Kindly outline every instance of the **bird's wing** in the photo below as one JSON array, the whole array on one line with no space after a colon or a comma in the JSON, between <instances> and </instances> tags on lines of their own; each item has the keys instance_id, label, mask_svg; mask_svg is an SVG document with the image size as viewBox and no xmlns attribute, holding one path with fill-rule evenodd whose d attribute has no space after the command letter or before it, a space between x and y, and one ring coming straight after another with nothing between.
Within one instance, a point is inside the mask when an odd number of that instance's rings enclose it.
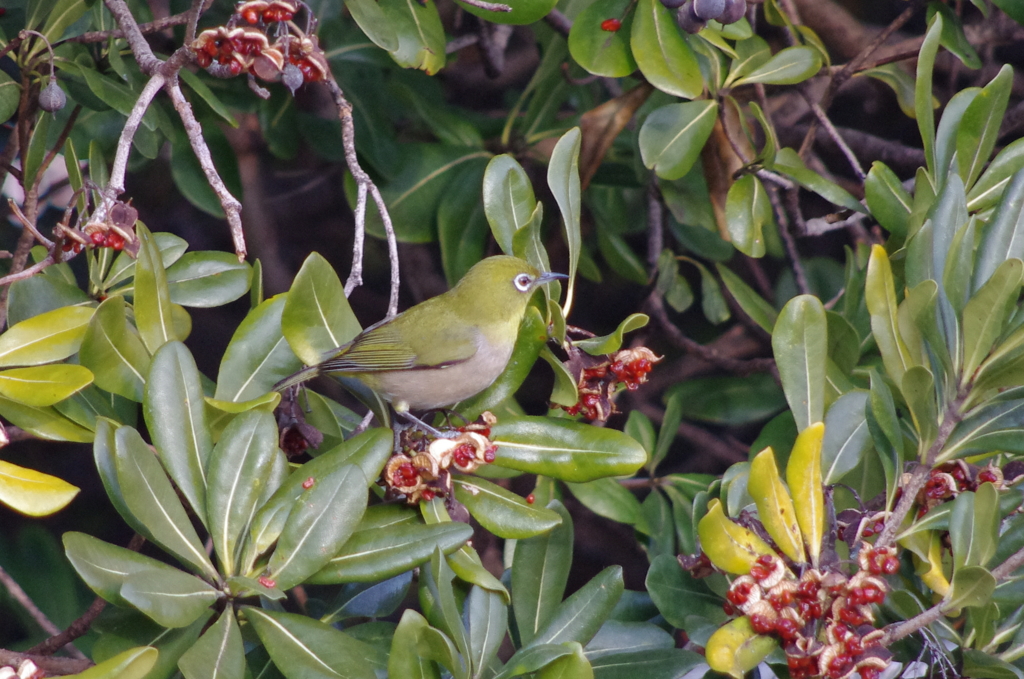
<instances>
[{"instance_id":1,"label":"bird's wing","mask_svg":"<svg viewBox=\"0 0 1024 679\"><path fill-rule=\"evenodd\" d=\"M319 365L323 372L374 372L436 368L457 364L469 359L476 353L479 341L479 330L461 325L459 330L452 330L450 325L443 332L429 337L416 333L415 327L402 323L386 322L370 328L347 345L333 352Z\"/></svg>"}]
</instances>

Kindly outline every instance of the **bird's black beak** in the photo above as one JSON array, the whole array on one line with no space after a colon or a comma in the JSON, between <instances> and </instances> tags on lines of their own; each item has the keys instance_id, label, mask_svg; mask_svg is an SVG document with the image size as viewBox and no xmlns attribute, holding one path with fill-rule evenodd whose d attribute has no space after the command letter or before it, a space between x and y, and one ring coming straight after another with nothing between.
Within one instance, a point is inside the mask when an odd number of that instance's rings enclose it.
<instances>
[{"instance_id":1,"label":"bird's black beak","mask_svg":"<svg viewBox=\"0 0 1024 679\"><path fill-rule=\"evenodd\" d=\"M534 284L535 287L560 279L569 279L566 274L550 272L544 272L537 277Z\"/></svg>"}]
</instances>

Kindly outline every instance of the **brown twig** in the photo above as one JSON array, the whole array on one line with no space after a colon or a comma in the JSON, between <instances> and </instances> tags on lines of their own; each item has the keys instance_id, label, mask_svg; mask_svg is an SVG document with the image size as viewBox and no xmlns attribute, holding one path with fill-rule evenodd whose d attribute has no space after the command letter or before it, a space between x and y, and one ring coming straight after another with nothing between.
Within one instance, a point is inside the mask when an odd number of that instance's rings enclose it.
<instances>
[{"instance_id":1,"label":"brown twig","mask_svg":"<svg viewBox=\"0 0 1024 679\"><path fill-rule=\"evenodd\" d=\"M857 177L862 183L865 179L866 175L856 156L818 103L812 101L806 93L806 89L801 89L815 117L827 133L830 138L841 151L847 160Z\"/></svg>"},{"instance_id":2,"label":"brown twig","mask_svg":"<svg viewBox=\"0 0 1024 679\"><path fill-rule=\"evenodd\" d=\"M544 21L553 29L567 39L572 27L572 21L558 10L553 10L544 17Z\"/></svg>"},{"instance_id":3,"label":"brown twig","mask_svg":"<svg viewBox=\"0 0 1024 679\"><path fill-rule=\"evenodd\" d=\"M138 25L139 31L144 35L160 32L168 28L188 23L191 10L185 12ZM112 38L125 38L125 31L119 29L115 30L87 32L58 43L69 42L85 43L104 42Z\"/></svg>"},{"instance_id":4,"label":"brown twig","mask_svg":"<svg viewBox=\"0 0 1024 679\"><path fill-rule=\"evenodd\" d=\"M61 631L32 600L16 581L6 570L0 567L0 582L11 596L30 616L42 630L52 635L60 634ZM75 647L68 645L67 652L75 658L86 659L85 655Z\"/></svg>"},{"instance_id":5,"label":"brown twig","mask_svg":"<svg viewBox=\"0 0 1024 679\"><path fill-rule=\"evenodd\" d=\"M92 661L85 659L54 657L24 653L0 648L0 667L5 666L18 667L24 660L30 660L48 676L58 676L78 674L93 666Z\"/></svg>"},{"instance_id":6,"label":"brown twig","mask_svg":"<svg viewBox=\"0 0 1024 679\"><path fill-rule=\"evenodd\" d=\"M105 608L106 602L100 597L96 597L87 610L64 630L47 639L28 650L29 654L49 655L87 633L93 622Z\"/></svg>"}]
</instances>

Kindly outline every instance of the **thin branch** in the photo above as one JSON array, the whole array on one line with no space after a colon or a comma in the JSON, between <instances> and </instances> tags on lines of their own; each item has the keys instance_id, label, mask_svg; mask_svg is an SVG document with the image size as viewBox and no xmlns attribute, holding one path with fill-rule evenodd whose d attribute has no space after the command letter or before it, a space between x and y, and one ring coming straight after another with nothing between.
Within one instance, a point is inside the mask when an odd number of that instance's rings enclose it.
<instances>
[{"instance_id":1,"label":"thin branch","mask_svg":"<svg viewBox=\"0 0 1024 679\"><path fill-rule=\"evenodd\" d=\"M844 155L860 181L862 182L866 179L866 175L856 156L836 129L822 108L808 97L807 100L815 116L832 140L840 149Z\"/></svg>"},{"instance_id":2,"label":"thin branch","mask_svg":"<svg viewBox=\"0 0 1024 679\"><path fill-rule=\"evenodd\" d=\"M391 273L390 297L387 318L397 315L399 286L400 282L397 242L392 221L388 209L378 188L359 163L355 146L355 135L351 104L345 97L343 92L329 70L325 81L334 97L342 127L342 136L345 155L349 170L359 187L366 187L377 208L384 226L388 247ZM358 201L354 217L357 237L365 230L365 197L360 210ZM359 265L361 278L361 247L359 253L354 254L353 272L355 272L357 258ZM348 284L346 284L346 294L348 294Z\"/></svg>"},{"instance_id":3,"label":"thin branch","mask_svg":"<svg viewBox=\"0 0 1024 679\"><path fill-rule=\"evenodd\" d=\"M572 21L558 10L552 10L543 19L549 26L566 38L568 37L572 27Z\"/></svg>"},{"instance_id":4,"label":"thin branch","mask_svg":"<svg viewBox=\"0 0 1024 679\"><path fill-rule=\"evenodd\" d=\"M648 227L647 260L652 271L656 269L664 244L664 207L661 200L661 196L656 175L652 172L649 179L647 196L648 204Z\"/></svg>"},{"instance_id":5,"label":"thin branch","mask_svg":"<svg viewBox=\"0 0 1024 679\"><path fill-rule=\"evenodd\" d=\"M37 192L44 177L44 174L58 154L63 151L67 139L82 109L82 105L76 105L72 110L65 125L52 148L48 152L39 166L34 182L33 187Z\"/></svg>"},{"instance_id":6,"label":"thin branch","mask_svg":"<svg viewBox=\"0 0 1024 679\"><path fill-rule=\"evenodd\" d=\"M58 676L78 674L93 666L92 661L85 659L54 657L24 653L4 649L0 649L0 667L5 666L18 667L24 660L30 660L48 676Z\"/></svg>"},{"instance_id":7,"label":"thin branch","mask_svg":"<svg viewBox=\"0 0 1024 679\"><path fill-rule=\"evenodd\" d=\"M365 240L365 220L356 219L353 247L353 261L349 277L346 282L344 289L345 296L349 297L354 289L362 284L363 257ZM364 182L357 185L357 199L355 213L365 215L367 195L367 186Z\"/></svg>"},{"instance_id":8,"label":"thin branch","mask_svg":"<svg viewBox=\"0 0 1024 679\"><path fill-rule=\"evenodd\" d=\"M122 30L140 70L147 75L152 75L160 65L161 61L154 54L124 0L104 0L105 4L119 26Z\"/></svg>"},{"instance_id":9,"label":"thin branch","mask_svg":"<svg viewBox=\"0 0 1024 679\"><path fill-rule=\"evenodd\" d=\"M125 191L125 180L129 155L131 150L132 142L145 113L157 94L166 82L166 77L158 72L152 76L143 89L129 114L122 130L117 146L115 156L107 186L103 191L103 200L97 207L94 217L100 221L104 220L107 212L112 206L117 197Z\"/></svg>"},{"instance_id":10,"label":"thin branch","mask_svg":"<svg viewBox=\"0 0 1024 679\"><path fill-rule=\"evenodd\" d=\"M49 634L53 635L60 634L61 631L32 600L16 581L7 571L0 566L0 582L15 601L26 610L39 627ZM73 646L67 646L67 652L74 657L80 659L86 659L86 656Z\"/></svg>"},{"instance_id":11,"label":"thin branch","mask_svg":"<svg viewBox=\"0 0 1024 679\"><path fill-rule=\"evenodd\" d=\"M168 28L188 23L191 10L189 11L163 18L147 23L138 25L140 33L146 35L163 31ZM87 32L58 43L68 42L85 43L104 42L112 38L125 38L125 32L119 28L114 30Z\"/></svg>"},{"instance_id":12,"label":"thin branch","mask_svg":"<svg viewBox=\"0 0 1024 679\"><path fill-rule=\"evenodd\" d=\"M96 597L88 609L67 628L28 650L30 654L49 655L87 633L94 621L105 608L106 601L100 597Z\"/></svg>"}]
</instances>

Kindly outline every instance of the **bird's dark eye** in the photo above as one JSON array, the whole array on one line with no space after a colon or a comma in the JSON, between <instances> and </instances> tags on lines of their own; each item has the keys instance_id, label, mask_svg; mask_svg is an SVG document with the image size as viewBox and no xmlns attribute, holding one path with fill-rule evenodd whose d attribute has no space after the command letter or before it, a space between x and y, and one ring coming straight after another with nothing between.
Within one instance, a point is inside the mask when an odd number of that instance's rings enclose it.
<instances>
[{"instance_id":1,"label":"bird's dark eye","mask_svg":"<svg viewBox=\"0 0 1024 679\"><path fill-rule=\"evenodd\" d=\"M515 286L519 291L524 292L528 291L533 283L533 279L529 274L523 273L516 276L513 282Z\"/></svg>"}]
</instances>

